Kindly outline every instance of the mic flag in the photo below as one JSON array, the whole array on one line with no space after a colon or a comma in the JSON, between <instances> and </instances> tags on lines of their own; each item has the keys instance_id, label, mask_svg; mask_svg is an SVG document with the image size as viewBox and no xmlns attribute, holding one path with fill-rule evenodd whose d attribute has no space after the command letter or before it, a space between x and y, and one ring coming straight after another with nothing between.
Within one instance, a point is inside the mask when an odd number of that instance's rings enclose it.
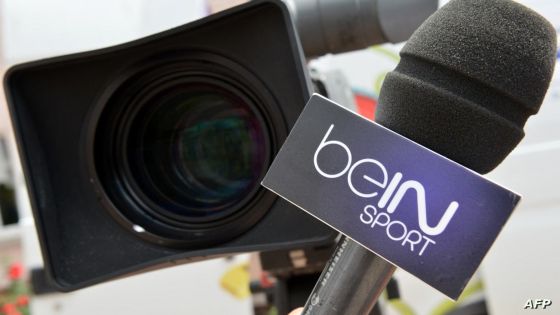
<instances>
[{"instance_id":1,"label":"mic flag","mask_svg":"<svg viewBox=\"0 0 560 315\"><path fill-rule=\"evenodd\" d=\"M362 117L315 93L309 101L263 180L262 185L383 258L414 275L451 298L458 298L519 201L520 196L486 179L477 173L386 128Z\"/></svg>"}]
</instances>

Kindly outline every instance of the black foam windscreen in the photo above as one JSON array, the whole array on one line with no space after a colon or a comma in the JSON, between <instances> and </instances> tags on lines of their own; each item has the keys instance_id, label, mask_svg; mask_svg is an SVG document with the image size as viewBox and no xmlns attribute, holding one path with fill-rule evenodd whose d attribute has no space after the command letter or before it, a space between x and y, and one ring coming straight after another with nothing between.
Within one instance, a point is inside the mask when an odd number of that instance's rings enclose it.
<instances>
[{"instance_id":1,"label":"black foam windscreen","mask_svg":"<svg viewBox=\"0 0 560 315\"><path fill-rule=\"evenodd\" d=\"M395 70L387 75L381 91L376 117L377 122L477 172L486 173L494 168L508 155L524 136L523 128L529 116L537 113L547 91L554 69L556 50L556 32L550 23L537 13L511 0L452 0L434 14L414 33L401 52L401 60Z\"/></svg>"}]
</instances>

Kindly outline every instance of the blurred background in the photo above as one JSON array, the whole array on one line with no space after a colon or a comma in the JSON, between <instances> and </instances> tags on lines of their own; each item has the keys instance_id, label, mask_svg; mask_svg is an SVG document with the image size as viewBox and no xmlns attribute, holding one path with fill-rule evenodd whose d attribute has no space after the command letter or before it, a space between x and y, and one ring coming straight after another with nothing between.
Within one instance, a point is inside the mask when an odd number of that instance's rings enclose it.
<instances>
[{"instance_id":1,"label":"blurred background","mask_svg":"<svg viewBox=\"0 0 560 315\"><path fill-rule=\"evenodd\" d=\"M68 294L45 292L34 293L30 285L31 271L36 270L36 281L40 281L42 260L4 98L0 102L0 314L68 315L86 314L254 314L255 305L267 314L275 314L264 296L249 294L249 280L262 277L254 262L250 274L247 267L252 256L244 255L169 268L99 285ZM522 308L529 298L552 299L553 307L540 313L560 314L560 185L557 180L560 176L560 71L557 67L549 92L540 114L529 120L524 140L499 168L490 174L489 178L523 195L524 200L505 227L460 302L484 298L489 314L519 314L528 312ZM0 68L3 74L11 65L27 61L104 47L129 41L183 24L244 1L220 0L102 0L92 1L48 0L0 0ZM385 74L393 69L399 59L398 52L402 45L382 45L360 51L310 60L308 65L319 73L342 73L352 89L357 112L372 119L376 101ZM381 300L384 314L445 314L455 308L455 304L419 280L399 270L396 274L400 289L399 301ZM520 2L545 15L560 32L560 2L556 0L522 0Z\"/></svg>"}]
</instances>

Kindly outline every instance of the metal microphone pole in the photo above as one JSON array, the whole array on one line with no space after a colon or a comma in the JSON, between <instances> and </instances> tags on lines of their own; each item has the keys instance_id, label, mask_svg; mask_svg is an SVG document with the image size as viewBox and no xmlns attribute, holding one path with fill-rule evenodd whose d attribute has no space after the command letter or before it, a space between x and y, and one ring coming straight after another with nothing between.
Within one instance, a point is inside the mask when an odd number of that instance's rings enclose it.
<instances>
[{"instance_id":1,"label":"metal microphone pole","mask_svg":"<svg viewBox=\"0 0 560 315\"><path fill-rule=\"evenodd\" d=\"M375 254L349 238L343 236L339 242L334 253L325 267L304 308L302 315L368 315L373 308L378 298L385 288L396 268L395 266Z\"/></svg>"}]
</instances>

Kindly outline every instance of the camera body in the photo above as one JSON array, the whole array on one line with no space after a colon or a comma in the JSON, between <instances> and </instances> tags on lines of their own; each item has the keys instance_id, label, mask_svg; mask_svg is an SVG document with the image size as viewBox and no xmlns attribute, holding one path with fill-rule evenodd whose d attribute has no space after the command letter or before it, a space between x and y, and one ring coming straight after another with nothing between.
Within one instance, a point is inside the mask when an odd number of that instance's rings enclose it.
<instances>
[{"instance_id":1,"label":"camera body","mask_svg":"<svg viewBox=\"0 0 560 315\"><path fill-rule=\"evenodd\" d=\"M160 267L242 252L273 250L320 245L331 242L336 232L260 186L260 181L309 97L311 87L300 46L289 12L281 2L260 0L243 5L159 34L114 47L18 65L8 71L4 82L47 271L61 291L73 290L115 278Z\"/></svg>"}]
</instances>

